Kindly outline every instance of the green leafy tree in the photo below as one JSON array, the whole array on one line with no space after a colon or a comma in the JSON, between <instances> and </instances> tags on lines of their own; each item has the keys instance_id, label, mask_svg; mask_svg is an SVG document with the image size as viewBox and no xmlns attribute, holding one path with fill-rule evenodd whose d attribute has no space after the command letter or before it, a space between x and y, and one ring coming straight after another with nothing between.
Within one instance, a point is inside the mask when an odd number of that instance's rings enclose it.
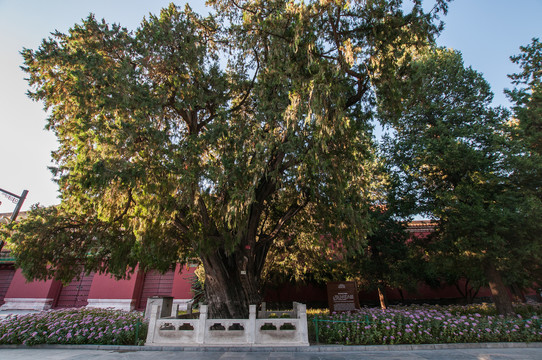
<instances>
[{"instance_id":1,"label":"green leafy tree","mask_svg":"<svg viewBox=\"0 0 542 360\"><path fill-rule=\"evenodd\" d=\"M542 43L535 37L529 45L520 47L521 54L511 57L512 62L520 66L521 72L509 76L516 88L512 90L505 91L509 98L514 104L513 110L515 116L519 121L520 128L523 130L523 137L529 141L533 150L535 150L538 154L542 154Z\"/></svg>"},{"instance_id":2,"label":"green leafy tree","mask_svg":"<svg viewBox=\"0 0 542 360\"><path fill-rule=\"evenodd\" d=\"M535 37L528 46L520 46L521 54L511 57L512 61L520 66L521 72L509 76L516 88L505 91L514 105L512 109L518 125L518 140L526 143L528 147L520 162L521 176L517 178L518 186L529 188L542 199L542 76L542 43ZM528 287L533 286L533 281L537 282L538 287L542 287L542 270L538 256L533 256L533 258L525 261L525 266L531 274L531 281L520 283L519 286Z\"/></svg>"},{"instance_id":3,"label":"green leafy tree","mask_svg":"<svg viewBox=\"0 0 542 360\"><path fill-rule=\"evenodd\" d=\"M389 169L385 158L378 156L374 162L374 177L370 189L370 208L368 214L370 225L366 241L358 252L345 252L341 271L357 281L358 285L364 289L377 291L381 308L386 309L389 305L386 293L387 287L412 290L416 289L418 282L422 278L424 263L422 255L407 228L410 218L410 203L400 198L401 193L397 191L401 185L395 175Z\"/></svg>"},{"instance_id":4,"label":"green leafy tree","mask_svg":"<svg viewBox=\"0 0 542 360\"><path fill-rule=\"evenodd\" d=\"M393 111L386 114L397 134L390 145L390 156L394 159L396 168L409 186L404 190L416 199L418 212L429 215L438 220L437 237L428 250L433 253L435 259L447 257L454 259L454 263L484 276L489 285L499 313L514 312L505 284L524 283L530 279L524 263L536 257L540 261L542 241L540 241L542 205L530 187L521 181L523 175L521 165L526 153L524 143L516 138L517 128L509 120L507 112L490 106L492 95L489 86L479 73L463 66L461 55L451 50L435 49L422 54L414 65L409 92L405 96L402 110L395 118Z\"/></svg>"},{"instance_id":5,"label":"green leafy tree","mask_svg":"<svg viewBox=\"0 0 542 360\"><path fill-rule=\"evenodd\" d=\"M415 288L416 278L415 270L420 263L415 263L412 250L409 246L406 225L392 216L391 210L376 209L371 212L371 218L374 223L372 230L368 235L366 245L362 251L348 255L346 259L347 270L360 286L369 290L377 290L381 308L386 309L389 305L386 293L386 287L399 288Z\"/></svg>"},{"instance_id":6,"label":"green leafy tree","mask_svg":"<svg viewBox=\"0 0 542 360\"><path fill-rule=\"evenodd\" d=\"M172 4L157 16L150 15L135 32L96 20L92 15L65 34L55 32L36 50L26 49L22 52L32 100L43 101L50 114L46 128L56 133L60 146L54 153L54 173L60 187L61 204L55 208L34 210L27 219L6 230L19 264L28 278L59 278L67 280L84 271L106 271L122 277L137 267L166 270L174 263L196 255L205 267L205 295L212 317L247 317L249 304L259 303L260 277L270 248L288 225L318 223L317 231L352 246L364 240L367 229L365 189L372 176L364 167L369 148L373 85L393 82L398 65L409 61L407 49L427 43L439 30L438 15L446 10L447 0L439 0L429 14L424 12L421 2L415 0L407 13L401 1L242 1L210 0L218 14L202 18L187 7L183 12Z\"/></svg>"}]
</instances>

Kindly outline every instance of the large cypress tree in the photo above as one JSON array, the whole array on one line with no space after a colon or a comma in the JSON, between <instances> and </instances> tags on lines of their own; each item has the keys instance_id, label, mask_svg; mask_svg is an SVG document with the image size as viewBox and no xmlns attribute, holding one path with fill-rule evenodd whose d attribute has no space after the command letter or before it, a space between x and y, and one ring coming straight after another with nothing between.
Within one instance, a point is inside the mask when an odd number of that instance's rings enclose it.
<instances>
[{"instance_id":1,"label":"large cypress tree","mask_svg":"<svg viewBox=\"0 0 542 360\"><path fill-rule=\"evenodd\" d=\"M122 277L139 267L166 270L173 263L197 256L206 268L205 290L212 317L245 317L248 313L248 305L259 302L260 275L270 248L285 227L304 223L301 218L319 224L315 231L339 238L347 245L363 241L367 230L365 189L372 176L365 166L369 146L373 85L392 81L398 66L409 61L407 50L429 42L439 30L438 14L446 11L446 0L439 0L428 14L418 0L407 6L401 1L298 1L274 0L242 1L210 0L218 13L204 18L171 5L157 16L150 15L135 32L88 17L65 34L55 32L36 50L24 49L24 69L29 76L30 97L44 103L49 112L47 128L55 133L61 146L53 153L55 177L60 187L61 205L35 211L8 232L18 262L27 277L70 279L84 269L110 272Z\"/></svg>"}]
</instances>

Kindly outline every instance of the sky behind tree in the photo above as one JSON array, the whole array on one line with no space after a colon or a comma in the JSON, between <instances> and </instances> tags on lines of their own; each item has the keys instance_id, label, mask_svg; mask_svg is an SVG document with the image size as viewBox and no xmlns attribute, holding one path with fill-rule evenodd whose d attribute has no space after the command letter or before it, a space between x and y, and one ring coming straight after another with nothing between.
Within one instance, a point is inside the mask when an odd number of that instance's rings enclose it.
<instances>
[{"instance_id":1,"label":"sky behind tree","mask_svg":"<svg viewBox=\"0 0 542 360\"><path fill-rule=\"evenodd\" d=\"M109 23L117 23L131 30L136 29L142 19L150 13L156 14L171 1L163 0L95 0L91 1L71 0L28 0L23 2L16 0L0 0L0 43L1 47L0 68L0 188L20 195L25 188L30 191L22 210L28 209L32 204L51 205L58 203L57 185L51 180L52 176L47 167L51 165L51 153L56 147L56 140L53 134L44 130L46 115L42 104L31 101L26 95L28 87L21 69L22 58L19 53L23 47L34 49L53 31L67 32L75 23L79 23L90 13L94 13L97 19L104 19ZM531 37L542 37L542 23L539 18L542 13L542 0L455 0L450 5L448 16L444 17L445 28L437 44L461 51L466 65L478 70L490 83L495 94L494 104L508 107L509 103L503 93L503 89L512 87L506 75L519 70L508 58L519 53L519 47L530 43ZM0 213L12 212L15 205L0 194ZM199 13L206 11L203 0L189 0L190 6ZM177 5L183 6L188 1L175 1Z\"/></svg>"}]
</instances>

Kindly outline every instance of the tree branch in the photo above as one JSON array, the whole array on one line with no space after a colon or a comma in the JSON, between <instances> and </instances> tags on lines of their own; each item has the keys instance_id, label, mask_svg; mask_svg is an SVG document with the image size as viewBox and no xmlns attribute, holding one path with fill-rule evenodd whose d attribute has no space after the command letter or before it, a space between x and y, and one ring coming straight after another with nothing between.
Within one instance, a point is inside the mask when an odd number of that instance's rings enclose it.
<instances>
[{"instance_id":1,"label":"tree branch","mask_svg":"<svg viewBox=\"0 0 542 360\"><path fill-rule=\"evenodd\" d=\"M340 9L338 9L337 20L337 24L334 23L330 16L330 25L332 30L332 34L339 57L338 58L339 64L341 67L347 74L360 80L363 78L363 74L357 72L348 67L344 58L344 53L340 50L341 46L340 40L338 34L338 25L340 18Z\"/></svg>"},{"instance_id":2,"label":"tree branch","mask_svg":"<svg viewBox=\"0 0 542 360\"><path fill-rule=\"evenodd\" d=\"M356 94L348 98L345 104L344 109L347 109L355 104L361 100L363 96L369 89L368 79L366 78L363 82L360 78L358 81L357 91Z\"/></svg>"},{"instance_id":3,"label":"tree branch","mask_svg":"<svg viewBox=\"0 0 542 360\"><path fill-rule=\"evenodd\" d=\"M116 222L122 219L127 213L129 209L131 204L134 200L133 199L132 193L132 189L131 187L128 191L128 199L124 208L123 212L116 217L113 221Z\"/></svg>"},{"instance_id":4,"label":"tree branch","mask_svg":"<svg viewBox=\"0 0 542 360\"><path fill-rule=\"evenodd\" d=\"M216 236L219 235L218 230L215 224L210 217L207 208L203 199L200 195L197 200L198 204L199 210L205 230L203 231L207 230L207 233L212 236Z\"/></svg>"},{"instance_id":5,"label":"tree branch","mask_svg":"<svg viewBox=\"0 0 542 360\"><path fill-rule=\"evenodd\" d=\"M182 220L178 215L175 215L174 222L174 226L180 231L184 234L188 233L189 229L188 226L185 225Z\"/></svg>"},{"instance_id":6,"label":"tree branch","mask_svg":"<svg viewBox=\"0 0 542 360\"><path fill-rule=\"evenodd\" d=\"M260 67L260 63L257 51L254 51L256 63L257 64L255 72L253 78L249 87L245 94L241 100L241 102L230 110L227 112L232 113L236 111L242 107L248 98L254 86Z\"/></svg>"},{"instance_id":7,"label":"tree branch","mask_svg":"<svg viewBox=\"0 0 542 360\"><path fill-rule=\"evenodd\" d=\"M260 236L260 242L266 242L271 243L280 233L285 224L307 205L309 201L307 196L301 205L296 202L291 205L288 209L283 215L277 222L273 230L267 235Z\"/></svg>"}]
</instances>

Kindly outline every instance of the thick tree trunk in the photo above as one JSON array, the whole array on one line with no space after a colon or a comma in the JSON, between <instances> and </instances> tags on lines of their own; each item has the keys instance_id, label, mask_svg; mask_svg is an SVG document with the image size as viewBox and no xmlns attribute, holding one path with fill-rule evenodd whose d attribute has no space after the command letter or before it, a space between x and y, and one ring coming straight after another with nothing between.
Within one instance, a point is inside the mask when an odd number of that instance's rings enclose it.
<instances>
[{"instance_id":1,"label":"thick tree trunk","mask_svg":"<svg viewBox=\"0 0 542 360\"><path fill-rule=\"evenodd\" d=\"M378 283L377 287L379 297L380 305L383 310L387 309L389 305L387 297L386 292L385 286L381 283L379 281L379 285Z\"/></svg>"},{"instance_id":2,"label":"thick tree trunk","mask_svg":"<svg viewBox=\"0 0 542 360\"><path fill-rule=\"evenodd\" d=\"M495 304L498 314L505 315L514 313L512 302L508 293L508 290L503 281L501 275L496 268L493 263L489 261L484 264L484 271L489 284L493 300Z\"/></svg>"},{"instance_id":3,"label":"thick tree trunk","mask_svg":"<svg viewBox=\"0 0 542 360\"><path fill-rule=\"evenodd\" d=\"M222 251L217 251L213 254L201 257L205 270L206 277L204 289L207 303L209 307L209 318L231 318L236 319L248 318L249 312L249 305L253 304L258 305L261 301L259 290L259 271L243 252L239 251L232 254L227 255Z\"/></svg>"}]
</instances>

